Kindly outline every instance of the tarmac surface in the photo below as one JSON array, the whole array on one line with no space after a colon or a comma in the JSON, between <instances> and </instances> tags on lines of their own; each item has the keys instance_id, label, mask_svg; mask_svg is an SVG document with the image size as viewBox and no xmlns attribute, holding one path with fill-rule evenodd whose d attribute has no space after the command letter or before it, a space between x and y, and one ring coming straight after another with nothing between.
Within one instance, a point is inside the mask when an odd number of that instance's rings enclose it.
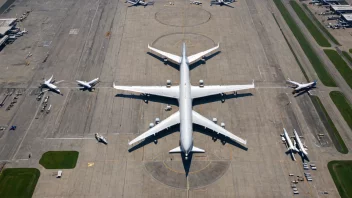
<instances>
[{"instance_id":1,"label":"tarmac surface","mask_svg":"<svg viewBox=\"0 0 352 198\"><path fill-rule=\"evenodd\" d=\"M33 197L246 197L292 197L291 181L298 175L303 176L302 160L297 153L295 162L286 152L286 146L282 143L280 135L285 127L292 136L294 128L304 138L303 142L307 145L310 162L315 164L319 170L312 172L313 182L304 181L296 184L300 193L297 197L324 197L320 192L329 191L329 197L339 197L327 168L327 162L336 159L351 158L350 154L344 155L337 152L308 95L294 97L284 81L289 77L299 82L305 80L272 14L278 12L271 1L253 0L243 0L233 3L234 8L222 6L211 6L206 2L199 6L178 0L172 5L165 1L156 1L153 6L130 7L123 1L99 0L59 1L29 0L15 3L11 10L2 17L12 17L30 8L32 12L19 26L27 28L29 32L1 51L0 78L0 101L10 92L0 111L0 126L18 126L15 131L0 130L0 162L6 162L6 167L36 167L42 172ZM179 127L173 127L132 147L128 146L128 142L148 129L149 124L157 118L164 119L178 110L177 101L159 97L150 97L147 104L144 97L134 93L117 91L112 88L113 81L119 85L165 85L168 79L176 86L179 81L178 66L172 63L163 63L162 58L148 51L147 44L171 53L180 54L182 41L186 43L189 55L205 50L220 43L220 50L207 58L206 63L198 62L191 66L191 83L196 86L202 78L206 85L248 84L255 80L256 89L241 91L238 95L214 96L193 101L194 110L210 119L216 116L219 124L224 121L227 130L249 141L246 148L200 127L194 126L194 145L207 151L193 155L191 161L184 161L180 154L171 154L167 152L179 145ZM46 170L37 163L43 153L52 150L76 150L80 152L76 169L64 170L61 180L54 177L55 170ZM42 100L37 102L38 86L43 78L47 79L53 74L57 81L66 80L59 84L63 96L47 91L44 96L50 96L48 104L52 105L50 113L41 112ZM101 80L94 92L78 90L75 80L90 80L97 77ZM94 138L95 133L101 134L108 139L109 145L99 144ZM17 92L23 93L11 109L6 111ZM349 131L342 134L347 146L351 148L351 140ZM329 94L323 87L313 94ZM173 107L171 111L163 110L168 103ZM25 59L29 51L34 55ZM322 139L317 134L325 134ZM290 172L296 176L289 177Z\"/></svg>"}]
</instances>

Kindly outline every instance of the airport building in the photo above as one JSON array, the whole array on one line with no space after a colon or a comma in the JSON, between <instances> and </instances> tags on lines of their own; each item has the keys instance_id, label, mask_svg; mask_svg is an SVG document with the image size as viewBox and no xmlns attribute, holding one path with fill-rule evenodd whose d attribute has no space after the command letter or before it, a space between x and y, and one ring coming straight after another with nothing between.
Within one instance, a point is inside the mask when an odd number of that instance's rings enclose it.
<instances>
[{"instance_id":1,"label":"airport building","mask_svg":"<svg viewBox=\"0 0 352 198\"><path fill-rule=\"evenodd\" d=\"M340 23L341 25L351 27L352 25L352 13L348 14L342 14L340 20L341 18Z\"/></svg>"},{"instance_id":2,"label":"airport building","mask_svg":"<svg viewBox=\"0 0 352 198\"><path fill-rule=\"evenodd\" d=\"M9 36L7 35L14 27L15 29L17 19L15 18L10 18L6 19L0 19L0 47L4 45L5 43L9 38Z\"/></svg>"},{"instance_id":3,"label":"airport building","mask_svg":"<svg viewBox=\"0 0 352 198\"><path fill-rule=\"evenodd\" d=\"M331 5L330 8L330 10L336 14L341 14L352 13L352 6L348 5Z\"/></svg>"}]
</instances>

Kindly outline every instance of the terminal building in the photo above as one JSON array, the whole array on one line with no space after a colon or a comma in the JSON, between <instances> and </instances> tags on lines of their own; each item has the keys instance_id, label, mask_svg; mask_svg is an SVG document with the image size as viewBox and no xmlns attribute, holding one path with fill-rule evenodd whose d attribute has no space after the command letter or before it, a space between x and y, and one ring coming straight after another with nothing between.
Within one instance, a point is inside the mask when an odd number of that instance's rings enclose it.
<instances>
[{"instance_id":1,"label":"terminal building","mask_svg":"<svg viewBox=\"0 0 352 198\"><path fill-rule=\"evenodd\" d=\"M348 5L330 5L330 10L335 14L339 14L337 15L352 13L352 6Z\"/></svg>"},{"instance_id":2,"label":"terminal building","mask_svg":"<svg viewBox=\"0 0 352 198\"><path fill-rule=\"evenodd\" d=\"M8 34L16 27L16 23L17 19L15 18L10 18L6 19L0 19L0 46L1 48L4 44L5 46L6 40L7 42L9 38Z\"/></svg>"},{"instance_id":3,"label":"terminal building","mask_svg":"<svg viewBox=\"0 0 352 198\"><path fill-rule=\"evenodd\" d=\"M348 14L342 14L341 17L339 24L340 24L345 27L352 27L352 13Z\"/></svg>"}]
</instances>

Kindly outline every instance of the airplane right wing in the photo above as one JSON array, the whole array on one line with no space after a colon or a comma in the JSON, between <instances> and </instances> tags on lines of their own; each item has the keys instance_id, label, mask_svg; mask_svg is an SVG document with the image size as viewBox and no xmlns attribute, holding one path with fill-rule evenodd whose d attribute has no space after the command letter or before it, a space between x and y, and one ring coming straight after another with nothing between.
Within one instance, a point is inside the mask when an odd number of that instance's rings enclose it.
<instances>
[{"instance_id":1,"label":"airplane right wing","mask_svg":"<svg viewBox=\"0 0 352 198\"><path fill-rule=\"evenodd\" d=\"M127 2L132 4L135 5L139 2L136 2L128 0Z\"/></svg>"},{"instance_id":2,"label":"airplane right wing","mask_svg":"<svg viewBox=\"0 0 352 198\"><path fill-rule=\"evenodd\" d=\"M149 46L149 45L148 43L148 48L153 51L158 53L159 54L168 58L176 62L177 63L181 63L181 57L176 55L174 55L170 53L165 52Z\"/></svg>"},{"instance_id":3,"label":"airplane right wing","mask_svg":"<svg viewBox=\"0 0 352 198\"><path fill-rule=\"evenodd\" d=\"M244 85L223 85L225 86L220 85L204 86L205 87L193 86L191 88L191 96L194 100L194 98L198 98L208 96L224 93L249 89L255 88L254 82L254 80L252 84Z\"/></svg>"},{"instance_id":4,"label":"airplane right wing","mask_svg":"<svg viewBox=\"0 0 352 198\"><path fill-rule=\"evenodd\" d=\"M216 133L219 133L234 140L239 143L246 145L247 141L233 134L222 127L216 124L210 120L206 118L198 113L194 111L192 111L192 117L193 123L203 126L212 130Z\"/></svg>"},{"instance_id":5,"label":"airplane right wing","mask_svg":"<svg viewBox=\"0 0 352 198\"><path fill-rule=\"evenodd\" d=\"M192 55L186 58L188 58L189 65L190 64L191 64L195 61L201 58L207 54L219 48L219 43L217 46L202 52L200 52L196 54Z\"/></svg>"},{"instance_id":6,"label":"airplane right wing","mask_svg":"<svg viewBox=\"0 0 352 198\"><path fill-rule=\"evenodd\" d=\"M166 97L179 99L178 98L179 96L179 86L173 86L169 87L163 86L116 86L114 82L113 86L114 88L119 90L130 91L139 93L148 94Z\"/></svg>"},{"instance_id":7,"label":"airplane right wing","mask_svg":"<svg viewBox=\"0 0 352 198\"><path fill-rule=\"evenodd\" d=\"M153 127L147 131L136 138L129 142L129 145L131 145L137 142L155 134L167 128L177 124L180 123L180 115L179 111L173 114L169 117L157 124Z\"/></svg>"}]
</instances>

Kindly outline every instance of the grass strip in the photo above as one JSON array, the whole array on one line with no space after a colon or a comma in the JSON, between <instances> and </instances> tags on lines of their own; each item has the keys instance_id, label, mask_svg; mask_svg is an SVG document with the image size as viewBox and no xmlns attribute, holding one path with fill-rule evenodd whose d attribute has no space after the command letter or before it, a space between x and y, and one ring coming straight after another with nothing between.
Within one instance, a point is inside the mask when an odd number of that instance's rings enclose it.
<instances>
[{"instance_id":1,"label":"grass strip","mask_svg":"<svg viewBox=\"0 0 352 198\"><path fill-rule=\"evenodd\" d=\"M40 171L38 169L32 168L8 168L4 170L3 170L0 176L0 197L7 198L31 198L35 189L38 180L40 175Z\"/></svg>"},{"instance_id":2,"label":"grass strip","mask_svg":"<svg viewBox=\"0 0 352 198\"><path fill-rule=\"evenodd\" d=\"M296 1L292 1L292 0L289 2L291 6L305 26L309 31L310 33L319 45L323 47L331 47L331 45L329 42L319 30L306 14Z\"/></svg>"},{"instance_id":3,"label":"grass strip","mask_svg":"<svg viewBox=\"0 0 352 198\"><path fill-rule=\"evenodd\" d=\"M352 53L352 49L349 49L349 53Z\"/></svg>"},{"instance_id":4,"label":"grass strip","mask_svg":"<svg viewBox=\"0 0 352 198\"><path fill-rule=\"evenodd\" d=\"M279 27L280 27L280 30L287 44L288 45L291 52L294 56L294 57L302 72L304 76L308 83L310 81L308 76L305 71L302 65L298 59L298 58L292 47L288 41L286 37L282 31L282 30L276 18L274 14L272 14L274 19L278 26Z\"/></svg>"},{"instance_id":5,"label":"grass strip","mask_svg":"<svg viewBox=\"0 0 352 198\"><path fill-rule=\"evenodd\" d=\"M49 169L71 169L75 168L77 161L79 153L76 151L49 151L45 153L44 153L41 158L39 162L44 168Z\"/></svg>"},{"instance_id":6,"label":"grass strip","mask_svg":"<svg viewBox=\"0 0 352 198\"><path fill-rule=\"evenodd\" d=\"M333 91L329 93L329 94L332 100L336 106L347 123L352 130L352 107L351 105L344 95L344 94L338 91Z\"/></svg>"},{"instance_id":7,"label":"grass strip","mask_svg":"<svg viewBox=\"0 0 352 198\"><path fill-rule=\"evenodd\" d=\"M352 64L352 59L350 55L349 56L348 52L344 51L342 51L342 53L347 60Z\"/></svg>"},{"instance_id":8,"label":"grass strip","mask_svg":"<svg viewBox=\"0 0 352 198\"><path fill-rule=\"evenodd\" d=\"M307 12L311 15L312 18L315 22L319 29L325 33L334 44L341 46L341 44L336 40L334 36L332 36L330 32L325 28L315 16L308 7L307 4L303 3L303 6Z\"/></svg>"},{"instance_id":9,"label":"grass strip","mask_svg":"<svg viewBox=\"0 0 352 198\"><path fill-rule=\"evenodd\" d=\"M334 64L336 68L347 83L350 87L351 89L352 87L352 70L338 53L337 51L328 49L325 49L324 51L327 56L329 57L330 61Z\"/></svg>"},{"instance_id":10,"label":"grass strip","mask_svg":"<svg viewBox=\"0 0 352 198\"><path fill-rule=\"evenodd\" d=\"M347 160L349 161L330 161L328 164L328 168L334 182L336 186L341 197L342 198L351 198L352 196L352 187L351 189L352 183L352 160Z\"/></svg>"},{"instance_id":11,"label":"grass strip","mask_svg":"<svg viewBox=\"0 0 352 198\"><path fill-rule=\"evenodd\" d=\"M300 29L295 22L292 17L288 12L281 0L274 0L274 2L279 10L284 19L294 35L305 53L320 79L321 81L325 86L336 87L336 83L335 82L325 68L325 67L319 58L319 57L314 51L312 47L304 36Z\"/></svg>"},{"instance_id":12,"label":"grass strip","mask_svg":"<svg viewBox=\"0 0 352 198\"><path fill-rule=\"evenodd\" d=\"M326 110L322 104L318 96L310 96L311 100L312 100L313 104L318 112L318 114L328 132L337 151L343 154L347 154L348 153L348 149L345 144L342 138L336 128L334 124L328 114Z\"/></svg>"}]
</instances>

